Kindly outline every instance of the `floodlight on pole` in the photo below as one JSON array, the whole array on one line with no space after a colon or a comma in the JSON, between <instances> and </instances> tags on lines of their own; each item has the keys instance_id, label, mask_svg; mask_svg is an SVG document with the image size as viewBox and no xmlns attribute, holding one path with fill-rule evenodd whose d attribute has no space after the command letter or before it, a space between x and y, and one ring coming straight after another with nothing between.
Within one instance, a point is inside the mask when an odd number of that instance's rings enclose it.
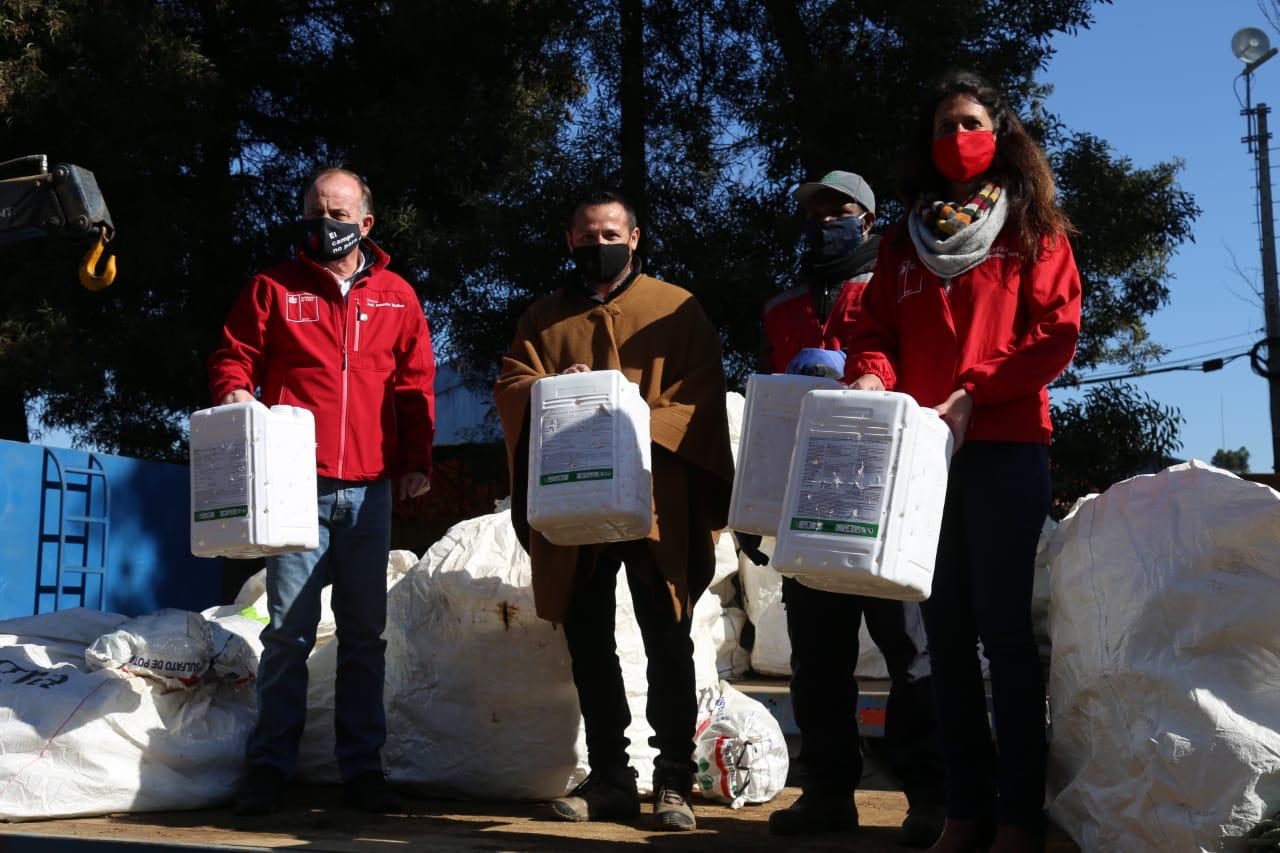
<instances>
[{"instance_id":1,"label":"floodlight on pole","mask_svg":"<svg viewBox=\"0 0 1280 853\"><path fill-rule=\"evenodd\" d=\"M1242 114L1246 116L1248 132L1242 140L1255 156L1257 169L1265 328L1265 338L1256 343L1251 354L1251 362L1255 371L1268 380L1274 470L1280 472L1280 287L1277 282L1276 242L1269 158L1269 142L1271 135L1267 129L1268 107L1261 102L1256 108L1251 103L1251 80L1253 72L1277 53L1264 32L1256 28L1243 28L1232 37L1232 52L1246 65L1241 74L1246 80L1246 101Z\"/></svg>"}]
</instances>

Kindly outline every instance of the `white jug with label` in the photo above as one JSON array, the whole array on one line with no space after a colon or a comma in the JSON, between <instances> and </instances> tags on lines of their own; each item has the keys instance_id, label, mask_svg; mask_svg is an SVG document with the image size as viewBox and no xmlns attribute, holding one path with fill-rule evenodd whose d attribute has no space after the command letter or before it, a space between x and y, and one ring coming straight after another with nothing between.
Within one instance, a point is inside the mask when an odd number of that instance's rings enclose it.
<instances>
[{"instance_id":1,"label":"white jug with label","mask_svg":"<svg viewBox=\"0 0 1280 853\"><path fill-rule=\"evenodd\" d=\"M195 412L190 419L191 548L194 556L247 558L314 549L319 545L317 503L316 446L314 416L309 410L291 406L266 407L257 401L220 406Z\"/></svg>"},{"instance_id":2,"label":"white jug with label","mask_svg":"<svg viewBox=\"0 0 1280 853\"><path fill-rule=\"evenodd\" d=\"M646 538L652 527L652 505L650 411L636 384L629 382L619 370L603 370L546 377L535 382L531 391L527 518L530 526L556 545L581 545Z\"/></svg>"},{"instance_id":3,"label":"white jug with label","mask_svg":"<svg viewBox=\"0 0 1280 853\"><path fill-rule=\"evenodd\" d=\"M930 595L953 439L950 430L933 409L919 407L909 395L891 392L815 390L803 398L784 501L784 515L771 565L814 589L920 602Z\"/></svg>"},{"instance_id":4,"label":"white jug with label","mask_svg":"<svg viewBox=\"0 0 1280 853\"><path fill-rule=\"evenodd\" d=\"M783 500L803 397L810 391L819 389L838 390L844 386L832 378L801 375L777 374L755 374L748 377L744 415L727 524L733 530L773 537L777 535L783 512Z\"/></svg>"}]
</instances>

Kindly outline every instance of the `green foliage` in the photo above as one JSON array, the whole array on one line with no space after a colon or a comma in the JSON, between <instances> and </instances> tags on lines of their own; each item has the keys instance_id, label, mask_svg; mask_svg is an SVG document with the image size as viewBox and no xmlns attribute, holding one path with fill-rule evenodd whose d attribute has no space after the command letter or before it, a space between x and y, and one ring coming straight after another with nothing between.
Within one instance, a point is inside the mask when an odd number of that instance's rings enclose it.
<instances>
[{"instance_id":1,"label":"green foliage","mask_svg":"<svg viewBox=\"0 0 1280 853\"><path fill-rule=\"evenodd\" d=\"M643 0L641 88L623 88L621 69L636 56L623 48L619 0L332 3L297 0L172 0L148 4L79 0L0 0L0 150L6 157L39 152L95 171L119 229L120 280L99 295L80 290L72 270L84 247L40 241L7 248L0 288L0 400L41 407L42 420L107 450L154 458L182 458L184 414L207 403L204 365L227 309L251 271L287 256L305 177L319 165L345 164L367 176L376 194L376 239L424 298L439 350L482 388L491 381L520 311L562 281L567 267L561 232L569 203L584 187L635 181L634 148L625 164L619 132L624 120L643 129L643 249L647 270L693 290L723 335L732 384L757 366L760 304L795 278L799 218L786 192L795 182L836 167L857 170L878 190L880 222L891 222L903 208L893 196L900 152L923 83L951 66L972 66L1003 88L1053 152L1065 205L1082 230L1074 242L1087 290L1080 366L1137 360L1156 352L1142 323L1167 300L1168 258L1190 232L1196 205L1176 184L1177 162L1138 169L1095 136L1066 130L1038 107L1053 36L1090 25L1094 0L914 0ZM1160 407L1138 409L1163 434L1177 425ZM1106 393L1080 414L1103 418Z\"/></svg>"},{"instance_id":2,"label":"green foliage","mask_svg":"<svg viewBox=\"0 0 1280 853\"><path fill-rule=\"evenodd\" d=\"M1249 474L1249 458L1250 454L1247 448L1241 447L1235 450L1220 449L1215 452L1210 463L1214 466L1238 474Z\"/></svg>"},{"instance_id":3,"label":"green foliage","mask_svg":"<svg viewBox=\"0 0 1280 853\"><path fill-rule=\"evenodd\" d=\"M1053 406L1052 415L1055 431L1051 460L1054 481L1053 516L1060 519L1078 498L1093 492L1100 492L1119 481L1138 474L1155 472L1169 464L1171 454L1179 448L1178 426L1184 421L1177 410L1160 404L1144 393L1124 383L1108 383L1092 387L1081 400L1072 400Z\"/></svg>"},{"instance_id":4,"label":"green foliage","mask_svg":"<svg viewBox=\"0 0 1280 853\"><path fill-rule=\"evenodd\" d=\"M1194 238L1193 223L1201 212L1192 197L1175 182L1181 161L1162 163L1147 169L1136 169L1128 158L1117 156L1106 141L1087 133L1065 134L1054 154L1054 167L1060 182L1061 202L1079 232L1071 242L1081 275L1084 297L1081 337L1074 364L1075 368L1093 369L1106 362L1125 364L1135 369L1158 358L1166 351L1150 340L1143 320L1168 303L1168 263L1178 245Z\"/></svg>"}]
</instances>

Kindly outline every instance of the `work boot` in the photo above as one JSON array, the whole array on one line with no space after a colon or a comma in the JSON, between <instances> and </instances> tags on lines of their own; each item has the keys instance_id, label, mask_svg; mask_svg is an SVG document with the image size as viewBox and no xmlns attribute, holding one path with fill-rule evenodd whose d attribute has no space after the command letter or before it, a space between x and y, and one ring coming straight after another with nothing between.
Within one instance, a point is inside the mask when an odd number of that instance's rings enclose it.
<instances>
[{"instance_id":1,"label":"work boot","mask_svg":"<svg viewBox=\"0 0 1280 853\"><path fill-rule=\"evenodd\" d=\"M633 820L639 816L640 802L635 779L636 773L630 766L615 770L593 771L586 780L564 797L552 800L550 804L553 814L560 819L577 822L607 820Z\"/></svg>"},{"instance_id":2,"label":"work boot","mask_svg":"<svg viewBox=\"0 0 1280 853\"><path fill-rule=\"evenodd\" d=\"M234 813L243 816L259 816L273 813L278 809L280 796L286 781L285 774L274 766L265 764L252 765L248 774L237 792L233 806Z\"/></svg>"},{"instance_id":3,"label":"work boot","mask_svg":"<svg viewBox=\"0 0 1280 853\"><path fill-rule=\"evenodd\" d=\"M655 793L654 814L659 829L671 831L687 831L696 829L696 819L688 800L690 792L670 785L664 785Z\"/></svg>"},{"instance_id":4,"label":"work boot","mask_svg":"<svg viewBox=\"0 0 1280 853\"><path fill-rule=\"evenodd\" d=\"M660 756L655 760L652 781L654 796L654 813L658 830L685 831L696 829L696 820L689 801L693 784L694 763L687 758L672 758Z\"/></svg>"},{"instance_id":5,"label":"work boot","mask_svg":"<svg viewBox=\"0 0 1280 853\"><path fill-rule=\"evenodd\" d=\"M857 810L851 793L831 793L810 791L804 793L788 808L774 811L769 817L768 825L770 833L785 836L796 836L811 835L857 828L858 824Z\"/></svg>"},{"instance_id":6,"label":"work boot","mask_svg":"<svg viewBox=\"0 0 1280 853\"><path fill-rule=\"evenodd\" d=\"M945 810L940 804L909 804L907 814L901 828L899 842L904 846L915 849L924 849L934 844L942 834L945 823Z\"/></svg>"},{"instance_id":7,"label":"work boot","mask_svg":"<svg viewBox=\"0 0 1280 853\"><path fill-rule=\"evenodd\" d=\"M376 814L399 814L405 811L401 795L389 784L382 771L370 771L359 775L344 783L343 802L344 807Z\"/></svg>"},{"instance_id":8,"label":"work boot","mask_svg":"<svg viewBox=\"0 0 1280 853\"><path fill-rule=\"evenodd\" d=\"M947 818L945 822L941 835L928 850L928 853L969 853L986 850L994 835L994 826L991 820L961 819Z\"/></svg>"}]
</instances>

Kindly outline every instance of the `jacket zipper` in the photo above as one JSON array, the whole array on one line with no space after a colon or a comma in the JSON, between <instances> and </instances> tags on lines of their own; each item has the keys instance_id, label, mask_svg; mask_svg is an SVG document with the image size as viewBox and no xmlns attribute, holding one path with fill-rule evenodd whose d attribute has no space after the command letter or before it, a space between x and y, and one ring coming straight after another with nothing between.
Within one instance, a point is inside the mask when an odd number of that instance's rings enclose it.
<instances>
[{"instance_id":1,"label":"jacket zipper","mask_svg":"<svg viewBox=\"0 0 1280 853\"><path fill-rule=\"evenodd\" d=\"M347 422L348 390L348 368L347 331L349 319L348 301L344 298L342 311L343 321L341 357L341 371L342 377L340 403L340 428L337 479L343 479Z\"/></svg>"}]
</instances>

